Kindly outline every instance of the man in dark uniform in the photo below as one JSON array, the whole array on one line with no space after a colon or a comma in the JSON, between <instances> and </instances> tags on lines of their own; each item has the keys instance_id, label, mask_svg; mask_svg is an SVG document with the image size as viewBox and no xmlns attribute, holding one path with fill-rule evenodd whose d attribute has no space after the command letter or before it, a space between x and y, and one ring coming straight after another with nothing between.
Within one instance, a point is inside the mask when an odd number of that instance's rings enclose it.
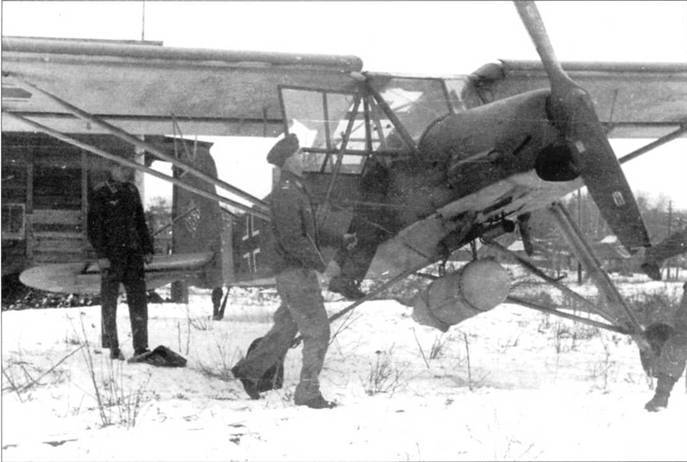
<instances>
[{"instance_id":1,"label":"man in dark uniform","mask_svg":"<svg viewBox=\"0 0 687 462\"><path fill-rule=\"evenodd\" d=\"M106 181L96 186L90 200L88 215L88 238L96 252L101 273L102 341L102 347L110 349L110 358L124 360L119 347L116 320L117 299L121 282L125 287L129 309L135 357L148 351L146 286L144 276L144 262L150 262L154 251L152 239L146 225L140 196L137 187L129 181L133 172L129 169L117 163L113 163Z\"/></svg>"},{"instance_id":2,"label":"man in dark uniform","mask_svg":"<svg viewBox=\"0 0 687 462\"><path fill-rule=\"evenodd\" d=\"M275 262L277 289L282 302L273 317L274 323L271 329L247 355L232 368L233 375L241 381L245 390L252 399L259 399L258 382L265 372L279 362L286 354L299 330L303 336L303 357L300 381L295 390L294 403L316 409L335 407L334 403L325 400L320 391L318 377L322 369L330 337L330 328L316 272L324 273L326 265L319 249L314 210L310 196L301 180L303 168L298 139L292 133L278 142L268 153L267 160L281 169L280 178L271 195L271 222L277 258Z\"/></svg>"},{"instance_id":3,"label":"man in dark uniform","mask_svg":"<svg viewBox=\"0 0 687 462\"><path fill-rule=\"evenodd\" d=\"M357 239L357 245L351 248L344 244L340 246L333 258L340 269L339 274L334 274L329 283L328 290L338 293L351 300L357 300L363 298L366 294L360 289L360 285L365 276L374 257L379 244L392 236L392 230L398 229L394 224L394 215L392 209L372 207L364 203L385 203L390 180L387 168L373 156L367 162L364 173L360 182L360 189L363 201L355 207L353 217L348 232L355 235Z\"/></svg>"}]
</instances>

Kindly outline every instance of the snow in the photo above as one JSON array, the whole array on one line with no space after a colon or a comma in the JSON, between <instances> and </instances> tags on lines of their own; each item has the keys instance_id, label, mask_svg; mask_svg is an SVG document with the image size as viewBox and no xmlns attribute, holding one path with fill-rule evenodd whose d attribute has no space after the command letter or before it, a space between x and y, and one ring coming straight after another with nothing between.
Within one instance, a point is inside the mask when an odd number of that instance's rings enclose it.
<instances>
[{"instance_id":1,"label":"snow","mask_svg":"<svg viewBox=\"0 0 687 462\"><path fill-rule=\"evenodd\" d=\"M2 459L7 461L184 460L666 460L687 459L684 437L684 418L687 400L684 378L677 383L668 408L661 413L647 413L642 406L652 396L651 383L639 365L637 349L628 338L507 304L451 328L445 335L411 320L411 309L389 300L367 302L332 327L335 334L321 378L324 395L340 404L333 410L312 410L291 404L300 366L300 347L287 355L284 389L267 393L261 401L250 401L228 371L253 339L265 333L279 301L273 294L233 289L224 321L212 321L208 292L194 291L189 304L150 304L150 346L164 344L188 358L187 368L169 369L110 361L99 347L100 307L11 311L2 313L3 390L2 395ZM624 279L619 286L625 295L663 290L672 297L681 296L680 283L647 282L645 278ZM122 404L102 408L114 423L103 426L85 352L89 350L102 399L117 395ZM118 308L119 333L124 354L131 356L129 319L125 303ZM370 381L371 370L388 371L387 380ZM343 301L328 301L327 308L332 313L348 305ZM43 378L23 392L15 389L22 385L48 371ZM49 370L81 345L89 344Z\"/></svg>"}]
</instances>

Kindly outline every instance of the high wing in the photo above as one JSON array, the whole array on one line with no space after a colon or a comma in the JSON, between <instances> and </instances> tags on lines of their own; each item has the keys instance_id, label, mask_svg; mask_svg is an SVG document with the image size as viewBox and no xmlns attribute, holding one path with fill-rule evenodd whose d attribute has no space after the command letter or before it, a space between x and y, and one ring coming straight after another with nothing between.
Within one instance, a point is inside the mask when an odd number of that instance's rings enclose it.
<instances>
[{"instance_id":1,"label":"high wing","mask_svg":"<svg viewBox=\"0 0 687 462\"><path fill-rule=\"evenodd\" d=\"M600 120L610 130L607 134L612 138L658 138L687 123L687 63L649 63L565 62L561 65L571 78L589 92ZM550 84L541 61L506 61L485 65L472 74L478 92L484 101L493 101L540 88L549 88Z\"/></svg>"},{"instance_id":2,"label":"high wing","mask_svg":"<svg viewBox=\"0 0 687 462\"><path fill-rule=\"evenodd\" d=\"M163 47L159 44L86 40L2 37L2 108L65 133L103 133L101 129L73 116L62 107L44 96L17 86L12 76L17 76L87 112L134 134L170 134L175 123L183 134L214 136L275 136L284 130L277 90L278 85L338 88L345 92L355 85L349 74L362 68L362 61L354 56L342 56L251 52ZM10 117L2 119L2 131L23 131L32 129Z\"/></svg>"}]
</instances>

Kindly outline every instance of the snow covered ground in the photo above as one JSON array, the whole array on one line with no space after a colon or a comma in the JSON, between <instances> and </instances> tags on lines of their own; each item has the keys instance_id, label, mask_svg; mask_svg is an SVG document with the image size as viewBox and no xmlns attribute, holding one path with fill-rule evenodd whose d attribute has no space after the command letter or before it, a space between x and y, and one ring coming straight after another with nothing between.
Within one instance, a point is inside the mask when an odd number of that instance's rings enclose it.
<instances>
[{"instance_id":1,"label":"snow covered ground","mask_svg":"<svg viewBox=\"0 0 687 462\"><path fill-rule=\"evenodd\" d=\"M444 334L410 320L411 310L393 301L369 301L332 328L336 332L321 379L324 395L339 402L337 409L316 411L291 405L300 365L300 349L292 350L287 357L284 389L267 393L261 401L250 401L228 371L252 339L266 332L277 298L239 290L232 294L224 321L209 321L211 310L207 293L194 293L188 306L176 304L150 305L150 344L164 344L188 357L187 368L169 369L110 361L99 347L100 307L2 312L2 460L27 460L158 460L517 460L636 460L687 459L684 425L687 400L684 378L677 383L668 410L655 414L644 412L643 405L652 395L651 384L641 368L636 347L625 337L506 304L454 327ZM678 298L681 284L647 282L620 284L623 292L662 291ZM120 305L118 319L123 352L132 355L126 305ZM331 313L346 306L346 302L328 302Z\"/></svg>"}]
</instances>

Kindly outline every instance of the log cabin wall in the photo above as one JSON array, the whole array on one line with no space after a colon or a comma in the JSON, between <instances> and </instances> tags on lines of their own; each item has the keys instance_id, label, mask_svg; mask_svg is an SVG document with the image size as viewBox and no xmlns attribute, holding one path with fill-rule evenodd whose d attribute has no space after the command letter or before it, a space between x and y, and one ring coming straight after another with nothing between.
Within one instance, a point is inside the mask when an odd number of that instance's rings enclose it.
<instances>
[{"instance_id":1,"label":"log cabin wall","mask_svg":"<svg viewBox=\"0 0 687 462\"><path fill-rule=\"evenodd\" d=\"M2 275L10 274L38 264L77 261L93 258L93 251L86 237L86 220L88 197L95 186L106 179L109 161L43 134L24 132L4 132L2 138ZM132 159L137 157L132 146L112 136L106 135L71 135L80 140L114 154ZM153 137L152 142L159 141L164 137ZM137 175L137 182L141 183L142 177Z\"/></svg>"}]
</instances>

